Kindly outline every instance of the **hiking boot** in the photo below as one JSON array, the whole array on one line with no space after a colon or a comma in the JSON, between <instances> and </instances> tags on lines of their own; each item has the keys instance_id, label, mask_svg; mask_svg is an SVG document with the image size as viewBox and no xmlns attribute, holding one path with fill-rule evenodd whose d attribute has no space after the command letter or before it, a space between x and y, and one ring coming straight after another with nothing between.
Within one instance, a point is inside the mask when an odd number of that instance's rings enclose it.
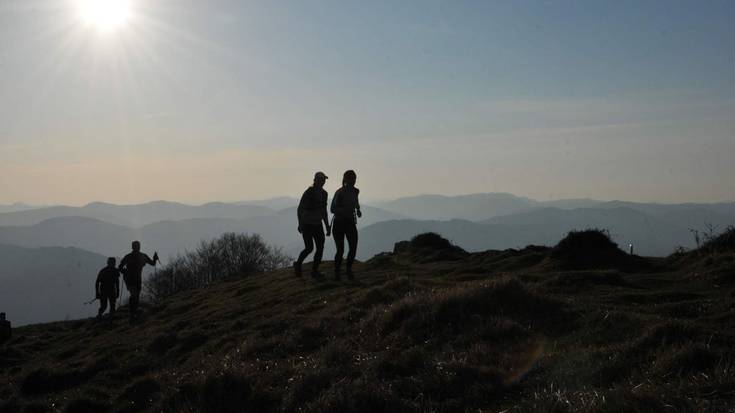
<instances>
[{"instance_id":1,"label":"hiking boot","mask_svg":"<svg viewBox=\"0 0 735 413\"><path fill-rule=\"evenodd\" d=\"M354 273L350 270L349 269L346 273L347 276L349 280L354 280Z\"/></svg>"},{"instance_id":2,"label":"hiking boot","mask_svg":"<svg viewBox=\"0 0 735 413\"><path fill-rule=\"evenodd\" d=\"M322 273L318 271L313 271L311 274L312 278L316 279L317 280L321 280L325 278L325 275Z\"/></svg>"},{"instance_id":3,"label":"hiking boot","mask_svg":"<svg viewBox=\"0 0 735 413\"><path fill-rule=\"evenodd\" d=\"M302 275L302 271L301 264L297 263L299 262L294 262L293 264L294 274L299 277L303 276Z\"/></svg>"}]
</instances>

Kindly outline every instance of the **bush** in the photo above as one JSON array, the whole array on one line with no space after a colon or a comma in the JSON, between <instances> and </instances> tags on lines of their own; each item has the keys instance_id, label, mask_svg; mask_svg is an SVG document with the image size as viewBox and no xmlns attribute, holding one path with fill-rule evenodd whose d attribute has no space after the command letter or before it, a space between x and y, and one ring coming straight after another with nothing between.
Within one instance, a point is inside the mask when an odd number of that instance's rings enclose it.
<instances>
[{"instance_id":1,"label":"bush","mask_svg":"<svg viewBox=\"0 0 735 413\"><path fill-rule=\"evenodd\" d=\"M707 239L702 246L701 249L707 251L722 251L735 250L735 226L728 226L720 235Z\"/></svg>"},{"instance_id":2,"label":"bush","mask_svg":"<svg viewBox=\"0 0 735 413\"><path fill-rule=\"evenodd\" d=\"M466 251L459 247L454 245L448 240L436 233L430 232L414 236L410 241L400 241L394 245L393 254L397 254L406 255L419 262L453 261L461 259L467 255Z\"/></svg>"},{"instance_id":3,"label":"bush","mask_svg":"<svg viewBox=\"0 0 735 413\"><path fill-rule=\"evenodd\" d=\"M646 261L623 252L611 239L608 231L599 229L588 229L581 231L572 231L551 250L551 258L564 269L595 269L612 268L625 270L646 268Z\"/></svg>"},{"instance_id":4,"label":"bush","mask_svg":"<svg viewBox=\"0 0 735 413\"><path fill-rule=\"evenodd\" d=\"M220 237L211 241L202 241L195 250L176 257L145 282L146 291L153 299L158 300L182 291L204 287L218 281L237 276L246 276L253 273L268 271L285 266L290 262L290 257L286 256L280 249L267 245L258 234L246 234L226 233Z\"/></svg>"},{"instance_id":5,"label":"bush","mask_svg":"<svg viewBox=\"0 0 735 413\"><path fill-rule=\"evenodd\" d=\"M600 251L618 251L618 245L611 240L608 231L597 229L589 229L581 231L570 231L567 236L558 243L552 251L553 256L571 257L581 253L586 253Z\"/></svg>"},{"instance_id":6,"label":"bush","mask_svg":"<svg viewBox=\"0 0 735 413\"><path fill-rule=\"evenodd\" d=\"M444 238L441 235L431 232L415 235L410 242L413 247L422 248L445 249L452 249L453 247L450 241Z\"/></svg>"}]
</instances>

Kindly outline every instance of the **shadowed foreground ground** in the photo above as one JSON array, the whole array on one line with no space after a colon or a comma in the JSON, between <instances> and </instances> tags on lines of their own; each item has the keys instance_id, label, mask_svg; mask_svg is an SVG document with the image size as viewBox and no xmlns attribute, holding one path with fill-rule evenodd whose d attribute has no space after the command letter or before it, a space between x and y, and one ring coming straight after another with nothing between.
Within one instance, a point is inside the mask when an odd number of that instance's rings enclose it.
<instances>
[{"instance_id":1,"label":"shadowed foreground ground","mask_svg":"<svg viewBox=\"0 0 735 413\"><path fill-rule=\"evenodd\" d=\"M734 331L735 301L735 251L706 254L690 253L659 260L625 257L614 252L576 251L573 255L541 247L471 254L445 247L403 245L396 254L379 256L357 267L359 280L338 282L295 278L290 271L282 270L180 294L156 306L145 307L145 318L133 328L126 322L124 309L111 324L84 320L35 325L17 329L11 342L0 347L0 411L194 411L213 412L266 411L642 411L725 411L735 409Z\"/></svg>"}]
</instances>

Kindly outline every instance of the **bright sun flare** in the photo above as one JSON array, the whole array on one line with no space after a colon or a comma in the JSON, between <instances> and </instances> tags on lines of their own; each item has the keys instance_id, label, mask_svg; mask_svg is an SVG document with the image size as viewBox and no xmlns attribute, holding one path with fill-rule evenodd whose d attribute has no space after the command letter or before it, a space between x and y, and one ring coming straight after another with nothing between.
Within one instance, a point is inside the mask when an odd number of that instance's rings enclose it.
<instances>
[{"instance_id":1,"label":"bright sun flare","mask_svg":"<svg viewBox=\"0 0 735 413\"><path fill-rule=\"evenodd\" d=\"M130 0L78 0L78 4L80 15L85 24L92 26L101 31L111 31L117 29L126 24L131 14Z\"/></svg>"}]
</instances>

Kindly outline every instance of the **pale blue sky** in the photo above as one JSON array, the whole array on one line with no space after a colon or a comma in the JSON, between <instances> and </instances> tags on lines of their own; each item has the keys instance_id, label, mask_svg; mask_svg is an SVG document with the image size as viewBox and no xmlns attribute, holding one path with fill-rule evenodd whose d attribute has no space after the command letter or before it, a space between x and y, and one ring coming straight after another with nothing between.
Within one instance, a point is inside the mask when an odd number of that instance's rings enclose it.
<instances>
[{"instance_id":1,"label":"pale blue sky","mask_svg":"<svg viewBox=\"0 0 735 413\"><path fill-rule=\"evenodd\" d=\"M538 198L584 197L672 202L735 200L735 29L735 3L727 1L297 1L131 0L132 16L124 27L104 33L80 22L77 0L0 0L0 203L23 201L37 203L136 202L159 199L193 202L248 199L299 194L319 168L332 177L327 189L334 190L343 169L356 168L364 195L372 199L424 193L453 194L502 191Z\"/></svg>"}]
</instances>

